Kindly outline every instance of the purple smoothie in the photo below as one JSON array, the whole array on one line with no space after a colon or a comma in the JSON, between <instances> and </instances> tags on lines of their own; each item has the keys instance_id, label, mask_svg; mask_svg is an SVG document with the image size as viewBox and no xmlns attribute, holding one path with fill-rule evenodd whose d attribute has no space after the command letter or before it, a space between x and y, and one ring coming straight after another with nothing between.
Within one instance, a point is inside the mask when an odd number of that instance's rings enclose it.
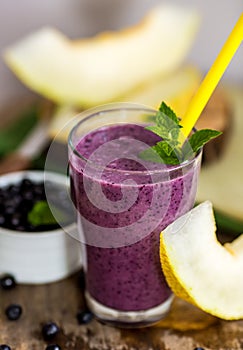
<instances>
[{"instance_id":1,"label":"purple smoothie","mask_svg":"<svg viewBox=\"0 0 243 350\"><path fill-rule=\"evenodd\" d=\"M140 125L122 124L102 128L94 131L82 138L76 147L76 152L83 157L71 157L70 162L71 187L72 197L77 209L79 218L82 222L85 243L84 267L86 271L86 286L89 293L95 300L108 307L124 311L137 311L150 309L163 303L171 296L171 292L162 273L159 255L159 236L161 231L178 217L190 210L194 203L200 162L190 163L182 169L177 169L160 164L140 161L135 158L141 152L140 145L129 141L137 140L150 146L154 145L160 138ZM95 167L100 166L104 168L100 176L85 172L86 163L82 158L91 159L93 152L112 140L117 141L109 143L109 151L107 156L102 149L96 158ZM97 207L87 195L88 190L94 193L97 203L102 203L103 195L112 205L112 210L103 210L101 206ZM125 208L116 210L116 206L123 199L125 203ZM96 184L102 189L101 193L93 189ZM114 239L108 240L109 231L114 235ZM94 232L94 227L100 227L102 231ZM120 158L116 159L111 155L119 153ZM116 232L119 228L119 238L116 242ZM107 236L103 235L104 230L108 232ZM147 171L147 164L152 173ZM126 208L126 200L130 204ZM136 193L135 201L132 196Z\"/></svg>"}]
</instances>

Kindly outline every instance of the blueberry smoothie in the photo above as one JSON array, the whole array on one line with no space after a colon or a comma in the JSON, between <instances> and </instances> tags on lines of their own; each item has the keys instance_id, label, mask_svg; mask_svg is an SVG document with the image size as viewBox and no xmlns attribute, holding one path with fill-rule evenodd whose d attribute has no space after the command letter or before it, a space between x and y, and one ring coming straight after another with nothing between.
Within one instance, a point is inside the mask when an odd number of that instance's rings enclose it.
<instances>
[{"instance_id":1,"label":"blueberry smoothie","mask_svg":"<svg viewBox=\"0 0 243 350\"><path fill-rule=\"evenodd\" d=\"M188 162L184 167L174 167L163 164L142 161L139 157L142 148L154 145L160 138L156 135L139 124L119 124L102 127L87 134L80 139L70 157L70 172L72 197L78 212L79 225L82 225L84 255L84 267L86 274L86 286L88 295L94 300L105 307L123 312L142 312L158 307L171 298L171 292L162 273L159 255L159 236L161 231L178 217L190 210L194 203L197 185L198 172L200 167L200 155L197 161ZM100 168L98 172L86 171L87 159L91 160L90 169Z\"/></svg>"}]
</instances>

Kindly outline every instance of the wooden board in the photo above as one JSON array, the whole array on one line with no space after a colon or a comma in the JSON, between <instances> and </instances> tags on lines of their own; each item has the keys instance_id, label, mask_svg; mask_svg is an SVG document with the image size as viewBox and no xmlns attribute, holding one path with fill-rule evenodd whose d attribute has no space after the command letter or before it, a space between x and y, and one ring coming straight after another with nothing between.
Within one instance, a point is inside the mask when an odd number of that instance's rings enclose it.
<instances>
[{"instance_id":1,"label":"wooden board","mask_svg":"<svg viewBox=\"0 0 243 350\"><path fill-rule=\"evenodd\" d=\"M243 321L222 321L203 312L195 307L176 298L173 303L172 308L167 317L155 326L147 328L130 330L114 328L100 323L94 319L88 325L77 325L76 312L83 307L83 290L78 286L79 274L62 281L47 285L35 286L19 286L15 289L10 291L0 290L0 343L7 343L15 350L38 350L45 349L47 343L42 339L41 330L43 323L54 320L62 329L55 341L61 346L62 350L180 350L193 350L196 346L200 346L207 350L238 350L243 348ZM11 321L7 320L4 309L11 303L19 303L23 308L23 313L19 321Z\"/></svg>"}]
</instances>

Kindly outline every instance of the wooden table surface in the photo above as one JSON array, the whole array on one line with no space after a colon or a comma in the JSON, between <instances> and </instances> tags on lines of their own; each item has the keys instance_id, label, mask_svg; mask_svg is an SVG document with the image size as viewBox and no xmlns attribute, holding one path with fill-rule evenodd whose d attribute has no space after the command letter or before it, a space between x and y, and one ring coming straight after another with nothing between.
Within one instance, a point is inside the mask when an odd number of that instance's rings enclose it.
<instances>
[{"instance_id":1,"label":"wooden table surface","mask_svg":"<svg viewBox=\"0 0 243 350\"><path fill-rule=\"evenodd\" d=\"M54 321L60 326L61 330L55 340L63 350L79 350L83 349L98 350L192 350L197 346L212 350L238 350L243 348L243 321L223 321L209 315L179 299L175 298L171 310L165 319L156 325L151 327L131 330L115 328L105 325L94 319L88 325L79 325L76 316L77 312L83 308L83 291L79 284L79 272L73 276L64 280L46 285L33 286L19 285L11 291L0 290L0 343L9 344L13 350L43 350L48 344L43 340L41 332L42 325L49 321ZM12 303L18 303L23 307L23 313L17 321L9 321L5 315L5 308Z\"/></svg>"}]
</instances>

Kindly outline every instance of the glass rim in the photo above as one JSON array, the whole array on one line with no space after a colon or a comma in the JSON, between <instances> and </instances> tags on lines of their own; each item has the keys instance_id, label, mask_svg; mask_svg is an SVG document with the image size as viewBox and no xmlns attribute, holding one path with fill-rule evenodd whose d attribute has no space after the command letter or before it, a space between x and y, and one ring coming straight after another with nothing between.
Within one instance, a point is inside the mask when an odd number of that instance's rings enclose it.
<instances>
[{"instance_id":1,"label":"glass rim","mask_svg":"<svg viewBox=\"0 0 243 350\"><path fill-rule=\"evenodd\" d=\"M101 106L96 107L78 114L77 117L87 114L83 119L79 120L75 126L71 130L68 136L68 146L70 146L72 154L73 154L81 160L86 163L92 164L97 169L104 169L104 166L95 164L76 150L76 147L73 142L73 136L77 130L82 124L98 115L102 113L108 113L121 110L128 110L133 111L140 110L146 112L156 113L157 110L147 106L141 104L121 102L122 103L112 103L107 105ZM174 165L162 163L165 167L160 169L131 170L108 168L109 172L117 172L142 175L149 174L155 174L175 172L183 169L193 164L202 154L203 146L198 151L193 157L189 158L178 164ZM116 122L104 125L99 128L113 125L124 124L128 124L128 122ZM132 125L139 125L139 123L131 122ZM82 137L86 136L90 132L86 132ZM194 133L195 132L196 128L193 128ZM149 163L156 163L147 161L149 165ZM89 115L87 113L90 111ZM106 107L111 106L108 108Z\"/></svg>"}]
</instances>

